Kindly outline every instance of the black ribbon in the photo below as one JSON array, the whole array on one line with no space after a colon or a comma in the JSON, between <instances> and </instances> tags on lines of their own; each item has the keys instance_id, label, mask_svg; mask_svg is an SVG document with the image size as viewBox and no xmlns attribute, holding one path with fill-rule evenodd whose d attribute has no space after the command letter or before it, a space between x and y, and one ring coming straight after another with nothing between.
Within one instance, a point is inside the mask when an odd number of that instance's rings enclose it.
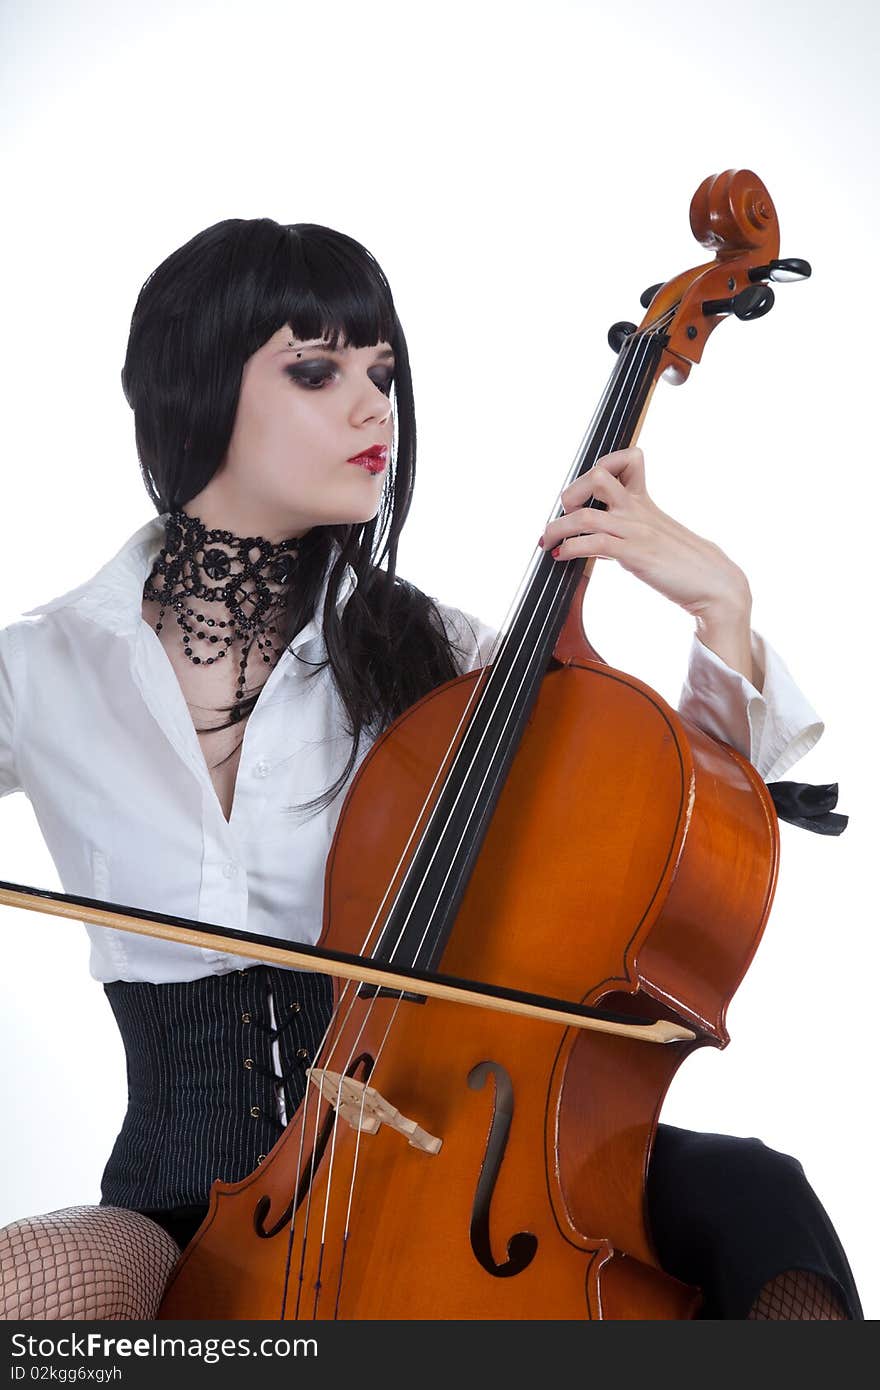
<instances>
[{"instance_id":1,"label":"black ribbon","mask_svg":"<svg viewBox=\"0 0 880 1390\"><path fill-rule=\"evenodd\" d=\"M833 812L832 808L837 804L838 784L815 785L789 781L766 783L779 818L799 827L824 835L840 835L848 824L848 815Z\"/></svg>"}]
</instances>

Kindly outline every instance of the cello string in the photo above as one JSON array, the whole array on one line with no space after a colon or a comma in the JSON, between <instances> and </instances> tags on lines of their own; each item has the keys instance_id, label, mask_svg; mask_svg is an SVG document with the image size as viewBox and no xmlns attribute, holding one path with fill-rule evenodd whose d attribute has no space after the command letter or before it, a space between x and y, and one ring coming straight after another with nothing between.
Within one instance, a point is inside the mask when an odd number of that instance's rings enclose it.
<instances>
[{"instance_id":1,"label":"cello string","mask_svg":"<svg viewBox=\"0 0 880 1390\"><path fill-rule=\"evenodd\" d=\"M496 693L495 706L484 721L484 728L476 748L473 752L470 765L472 768L488 733L488 725L495 713L500 707L505 688L513 673L512 669L513 663L509 663L508 668L501 679L498 657L511 644L511 637L509 633L505 635L505 645L498 653L493 655L493 665L486 668L490 673L490 678L482 692L481 705L487 704L490 692ZM529 618L527 627L520 637L519 644L512 661L518 660L536 618L540 618L540 610L548 590L552 587L551 606L557 598L567 578L564 568L555 566L549 567L544 583L543 591L538 597ZM617 429L626 417L626 413L631 406L634 394L630 387L629 394L624 400L624 406L621 420L615 420L614 412L606 425L603 441L600 447L600 454L605 451L605 444L613 429ZM637 381L647 352L649 344L647 339L648 346L641 346L641 352L633 357L629 366L634 368ZM463 754L463 748L459 747L455 760L450 767L447 774L447 782L451 782L454 773L458 770ZM439 813L439 806L436 802L431 815L422 833L422 840L427 838L434 820ZM415 861L411 860L407 872L398 888L398 895L407 886L410 876L415 870ZM398 948L404 930L415 908L415 901L410 908L392 951ZM434 852L426 868L430 869L443 838L445 827L436 839ZM451 819L461 797L464 787L460 786L452 807L447 814L447 820ZM398 863L396 874L406 854L412 839L412 835ZM433 791L433 785L422 809L422 815ZM558 573L555 577L556 583L551 586L551 577L558 568ZM576 468L584 461L582 454L577 461ZM500 679L501 681L500 691L495 691ZM471 769L465 768L465 778ZM422 880L423 885L427 874L427 869ZM374 919L368 939L375 924ZM381 913L384 903L384 899L379 911ZM421 945L425 938L423 933ZM508 717L506 724L510 722Z\"/></svg>"},{"instance_id":2,"label":"cello string","mask_svg":"<svg viewBox=\"0 0 880 1390\"><path fill-rule=\"evenodd\" d=\"M634 366L636 369L636 376L638 379L638 373L646 354L646 347L643 345L649 341L648 335L643 335L642 343L639 344L640 351L631 355L627 367L627 372L624 377L624 386L626 387L626 376ZM328 1175L328 1184L325 1202L324 1220L322 1223L322 1249L323 1247L323 1240L326 1234L326 1222L329 1205L329 1199L331 1194L330 1185L330 1176L332 1176L333 1160L335 1153L336 1125L338 1121L338 1112L334 1122L333 1149L331 1152L330 1175ZM606 424L604 439L607 440L609 433L614 429L619 429L626 418L626 412L632 403L633 393L631 389L628 398L624 397L625 404L622 418L615 420L614 411ZM386 1038L392 1024L397 1015L398 1010L403 998L403 994L401 994L397 1001L387 1027L385 1036ZM349 1228L348 1223L350 1215L351 1203L351 1198L355 1173L353 1171L349 1197L349 1216L347 1216L346 1229L346 1238ZM583 463L584 452L583 447L579 452L574 468L579 469ZM362 1023L361 1031L359 1029L359 1036L368 1017L373 1007L371 1003L370 1009L365 1010L365 1017ZM361 1117L363 1114L363 1109L366 1098L366 1092L363 1090L361 1101ZM559 576L556 591L558 595L559 589L559 585L564 582L564 574ZM547 622L553 614L549 611L543 625L546 629ZM429 918L428 924L423 935L423 940L427 932L430 928L431 918ZM375 920L367 936L368 941L375 925ZM520 650L525 640L526 633L520 640ZM546 592L548 585L545 579L544 590ZM600 454L607 451L600 446ZM380 1051L384 1051L384 1037ZM615 376L612 380L611 386L617 379ZM352 1049L352 1055L357 1044L355 1043ZM307 1229L309 1223L307 1214L306 1223ZM540 607L540 599L539 603L536 607L536 612ZM377 1060L379 1053L377 1050ZM355 1162L355 1172L356 1170L356 1160ZM502 694L504 688L502 685ZM550 572L552 575L552 568Z\"/></svg>"},{"instance_id":3,"label":"cello string","mask_svg":"<svg viewBox=\"0 0 880 1390\"><path fill-rule=\"evenodd\" d=\"M479 694L481 701L493 690L492 678L495 677L494 685L498 684L498 659L510 644L510 617L515 608L513 604L504 623L496 637L489 660L482 670L488 675L488 679L476 683L450 742L445 756L424 801L409 838L402 851L388 886L372 923L363 941L361 948L362 953L367 950L377 922L381 915L395 878L405 860L412 841L418 829L419 822L430 804L432 795L442 772L445 763L454 746L456 738ZM650 336L646 333L638 335L637 348L641 354L631 353L624 376L624 386L630 392L623 400L622 418L615 421L613 411L604 433L602 446L614 429L619 427L631 406L634 395L631 387L627 387L626 378L630 373L630 368L635 366L636 380L650 345ZM561 493L573 478L578 476L587 450L583 441L569 473L569 478L563 486L554 503L554 509L559 502ZM544 557L543 553L531 562L520 588L520 593L536 574L541 561ZM453 774L457 770L464 752L460 745L453 761L447 770L447 776L450 780ZM594 414L594 422L617 380L617 376L613 375L606 388L600 406ZM423 830L423 838L427 835L438 812L436 803ZM558 581L551 602L556 600L566 577L564 571L558 577ZM407 885L409 873L413 872L412 862L398 888L398 893ZM539 597L535 605L536 610L543 599L548 587L545 579L544 591ZM593 441L589 438L593 423L584 438L588 444ZM662 318L656 325L652 325L651 333L664 322ZM522 649L524 639L520 639L517 657ZM550 519L556 519L553 514ZM395 947L399 944L399 937Z\"/></svg>"},{"instance_id":4,"label":"cello string","mask_svg":"<svg viewBox=\"0 0 880 1390\"><path fill-rule=\"evenodd\" d=\"M635 367L635 377L638 382L641 367L647 354L647 346L651 340L651 335L659 325L654 325L650 333L646 332L638 335L637 348L628 354L626 361L626 370L612 375L596 413L600 413L612 389L618 382L622 373L624 379L622 384L625 392L628 386L627 377ZM357 1171L361 1130L358 1126L353 1167L349 1189L349 1196L343 1240L343 1259L340 1263L339 1286L337 1292L337 1308L338 1306L338 1296L341 1291L341 1282L344 1257L344 1251L347 1246L348 1237L350 1229L350 1219L354 1185ZM321 1235L321 1248L323 1252L326 1234L333 1170L335 1155L336 1137L339 1118L338 1111L334 1114L333 1135L329 1166ZM625 421L627 413L631 406L634 394L630 386L627 396L621 395L624 405L619 419L615 420L615 412L618 408L617 404L606 424L603 439L603 443L600 447L597 457L601 457L608 449L604 447L610 434L621 427ZM403 993L401 993L390 1016L382 1041L376 1052L376 1063L383 1051L387 1037L393 1023L397 1016L400 1005L403 1000ZM306 1230L303 1242L303 1260L301 1264L301 1271L304 1263L306 1240L308 1231L311 1203L311 1189L314 1176L315 1154L317 1145L314 1144L312 1154L312 1171L309 1189L309 1201L307 1205L305 1221ZM496 658L497 650L503 650L503 643L499 649L498 638L502 637L506 642L509 638L510 625L508 621L502 628L501 633L497 635L486 669L491 672L491 664ZM586 452L583 440L569 474L570 479L579 476ZM464 713L459 723L459 729L463 720L467 715L474 701L480 692L480 686L484 695L487 691L489 682L478 680ZM356 1039L350 1051L349 1064L362 1034L364 1027L372 1012L374 1000L364 1012L364 1016ZM370 938L375 930L376 923L380 918L385 899L387 899L388 893L394 880L392 876L388 889L365 939L365 945L369 943ZM334 1013L334 1017L328 1027L322 1040L321 1047L323 1047L333 1022L338 1020L345 997L348 991L347 985ZM422 811L416 821L408 843L398 864L398 869L402 860L406 857L406 852L418 827L419 820L424 813L425 807L430 801L430 791L427 800L423 806ZM317 1122L320 1111L320 1103L323 1093L323 1077L322 1077L319 1090L319 1094L316 1101L316 1136L317 1134ZM554 598L558 596L561 586L565 581L565 575L564 570L558 577ZM300 1141L300 1161L297 1165L298 1171L301 1163L301 1157L305 1131L305 1125L303 1124ZM422 944L429 931L433 917L433 913L429 918L422 936ZM535 607L538 612L541 602L549 586L545 579L544 589ZM291 1220L290 1241L291 1247L294 1238L295 1210ZM361 1118L362 1120L366 1096L366 1089L362 1089L361 1102ZM451 779L452 775L456 768L457 762L456 758L451 765L447 772L447 777ZM547 623L552 616L552 603L543 624L543 629L546 629ZM592 421L586 433L585 439L592 443L591 435L593 427ZM520 639L519 648L516 654L518 658L529 629ZM409 914L404 922L404 927L401 928L401 933L398 937L398 945L403 931L409 919ZM430 828L431 822L430 818L423 832L423 838ZM315 1307L317 1311L318 1290L316 1289ZM498 695L503 695L507 679ZM354 1005L353 999L349 1004L349 1014ZM533 573L536 567L533 561L531 568ZM407 882L405 876L400 888ZM548 580L552 574L552 568L548 573ZM459 748L457 758L461 756L461 750ZM341 1038L342 1028L336 1042ZM562 490L569 485L566 481ZM558 504L560 498L559 493L556 500ZM524 681L520 680L520 690ZM528 573L524 584L529 579ZM482 743L481 738L477 751ZM486 777L484 776L483 783L485 784ZM433 812L436 814L436 805ZM442 841L442 832L439 840ZM556 515L565 514L557 512ZM496 707L500 701L496 701ZM462 793L459 791L459 798ZM441 771L443 765L441 762ZM331 1051L331 1060L333 1054ZM300 1286L302 1282L301 1277Z\"/></svg>"},{"instance_id":5,"label":"cello string","mask_svg":"<svg viewBox=\"0 0 880 1390\"><path fill-rule=\"evenodd\" d=\"M324 1098L324 1078L323 1069L318 1083L312 1083L310 1078L304 1095L298 1157L296 1166L297 1183L288 1234L288 1243L280 1317L284 1318L287 1304L289 1273L296 1231L297 1195L302 1175L302 1158L309 1104L313 1085L317 1084L318 1093L315 1102L315 1119L304 1222L305 1230L302 1241L295 1317L298 1317L304 1277L306 1246L317 1160L320 1113L321 1102ZM334 1025L339 1025L339 1031L330 1055L324 1062L324 1068L333 1058L334 1050L355 1006L355 1000L349 1001L347 1017L340 1023L340 1017L345 996L353 990L355 982L347 981L316 1052L315 1063L318 1060ZM372 1004L364 1011L357 1034L350 1047L344 1075L348 1071L372 1012ZM333 1160L340 1116L338 1108L334 1108L331 1148L327 1184L328 1199L332 1177ZM361 1103L361 1121L366 1093L364 1088Z\"/></svg>"},{"instance_id":6,"label":"cello string","mask_svg":"<svg viewBox=\"0 0 880 1390\"><path fill-rule=\"evenodd\" d=\"M397 949L407 926L417 905L420 887L424 885L429 871L443 843L444 836L465 790L472 790L467 784L467 777L487 737L490 722L494 714L501 707L501 698L515 673L514 663L518 660L529 636L536 619L541 623L539 638L545 632L549 622L553 617L553 609L555 601L567 579L565 568L555 564L548 568L542 591L528 617L528 622L519 639L519 643L514 655L513 661L509 663L495 701L495 706L484 720L483 727L478 743L471 756L470 767L466 768L451 807L447 812L446 824L435 838L433 851L423 873L421 885L417 886L415 896L407 912L392 951ZM606 426L602 448L612 430L620 427L631 405L634 393L630 389L630 393L625 402L621 420L615 422L614 413ZM649 341L645 340L648 345L643 347L640 343L641 352L633 357L634 374L637 382L645 358L649 349ZM474 804L468 815L464 831L460 835L456 853L463 842L473 816L479 809L479 794L473 798ZM437 909L436 904L430 914L419 944L419 950L427 937ZM398 896L407 884L414 869L414 860L411 860L403 879L398 889ZM422 842L426 839L434 819L439 814L436 802L431 816L422 834ZM496 741L496 747L501 747L504 732L511 722L508 714ZM447 783L451 781L461 757L461 748L447 775ZM550 603L545 605L547 610L542 620L542 607L545 595L552 586L553 591ZM520 680L516 693L517 698L524 682L529 676L528 667ZM481 792L488 776L492 773L492 761L483 778L479 791ZM492 685L491 676L484 693L486 697ZM447 880L454 864L454 855L447 874ZM532 650L538 643L533 639L530 645ZM497 668L488 668L496 675L497 686ZM442 894L442 886L437 899ZM375 927L375 918L371 930Z\"/></svg>"},{"instance_id":7,"label":"cello string","mask_svg":"<svg viewBox=\"0 0 880 1390\"><path fill-rule=\"evenodd\" d=\"M302 1160L309 1105L314 1084L309 1076L302 1104L299 1149L296 1166L296 1182L289 1226L284 1281L279 1318L284 1319L287 1305L289 1273L295 1239L298 1204L296 1199L303 1176ZM306 1240L309 1224L317 1161L321 1103L324 1098L324 1076L322 1070L315 1099L315 1116L304 1219L304 1231L299 1267L297 1295L294 1317L298 1319L305 1270ZM352 989L354 982L347 981L333 1012L315 1056L317 1062L333 1027L338 1023L345 997ZM370 1013L366 1011L349 1056L349 1066ZM332 1143L334 1147L340 1117L338 1108L334 1108ZM354 1007L354 1002L350 1000L347 1017L340 1026L341 1033ZM326 1062L332 1061L333 1050Z\"/></svg>"},{"instance_id":8,"label":"cello string","mask_svg":"<svg viewBox=\"0 0 880 1390\"><path fill-rule=\"evenodd\" d=\"M519 597L533 577L542 556L529 565L503 625L493 644L493 648L485 668L476 682L453 737L450 749L478 699L487 686L491 672L491 664L503 647L511 626L511 616L518 606ZM313 1099L315 1106L315 1130L309 1179L309 1197L303 1217L307 1231L311 1213L311 1194L314 1178L321 1105L324 1095L324 1079L322 1075L317 1091L317 1095L313 1097L311 1086L307 1086L303 1114L301 1120L299 1147L296 1166L298 1191L302 1166L309 1106ZM364 938L361 953L365 952L381 918L395 879L419 830L419 823L442 775L448 756L442 760L419 816L415 820L408 840L404 847L375 916ZM623 374L626 385L626 376L623 363L619 362L604 391L593 417L584 434L569 472L569 479L563 485L561 492L580 469L595 425L603 410L612 391ZM282 1303L282 1316L286 1307L289 1271L296 1231L298 1209L295 1200L288 1235L288 1254ZM317 1049L316 1060L324 1050L331 1030L338 1021L351 989L348 981ZM300 1262L300 1293L304 1267L305 1238L303 1244L303 1257ZM550 513L555 516L560 497L558 492ZM332 1062L336 1049L335 1045L325 1062L325 1066ZM454 761L446 774L451 778L457 765ZM431 823L430 819L421 834L428 835ZM333 1144L335 1149L336 1129L334 1120ZM340 1028L337 1034L337 1042L344 1029ZM349 1013L354 1004L353 998L349 1003ZM365 1011L365 1019L369 1017L369 1011ZM351 1062L350 1054L346 1068Z\"/></svg>"},{"instance_id":9,"label":"cello string","mask_svg":"<svg viewBox=\"0 0 880 1390\"><path fill-rule=\"evenodd\" d=\"M356 1144L343 1239L343 1251L339 1266L339 1274L336 1303L336 1312L338 1313L344 1267L345 1252L347 1251L350 1232L350 1224L354 1187L356 1179L360 1146L360 1127L358 1133ZM376 1064L384 1050L385 1042L398 1013L404 994L400 994L387 1023L384 1037L376 1051ZM613 428L619 429L626 418L626 413L632 402L633 395L631 391L626 401L622 419L615 421L613 415L606 426L605 439ZM325 1217L322 1230L322 1249L326 1239L326 1223L330 1197L329 1185L325 1200ZM552 616L552 608L544 618L543 629L545 629ZM366 1097L363 1092L361 1102L361 1117L363 1114L363 1109ZM422 941L430 927L430 919L423 935ZM637 370L641 365L641 361L634 359ZM642 351L641 359L643 361L646 349ZM608 450L600 448L600 455ZM525 640L525 636L521 639L520 648ZM442 893L442 886L438 892Z\"/></svg>"},{"instance_id":10,"label":"cello string","mask_svg":"<svg viewBox=\"0 0 880 1390\"><path fill-rule=\"evenodd\" d=\"M338 1103L334 1108L330 1153L327 1164L326 1188L319 1249L321 1259L325 1246L326 1230L333 1179L337 1136L341 1117ZM309 1188L309 1199L305 1216L300 1267L299 1288L302 1289L313 1185L314 1181L316 1144L313 1146ZM346 1076L368 1022L372 1015L374 1000L371 1000L369 1007L364 1010L357 1034L349 1050L349 1057L342 1075ZM362 1123L367 1091L365 1080L361 1094L360 1119ZM354 1006L352 1002L347 1016L342 1025L342 1029L350 1018ZM359 1147L361 1128L357 1128L356 1153ZM315 1309L320 1286L315 1287ZM320 1080L321 1095L323 1095L324 1075ZM291 1229L291 1244L294 1237L293 1229ZM297 1311L300 1305L298 1296ZM333 1055L331 1050L330 1061Z\"/></svg>"},{"instance_id":11,"label":"cello string","mask_svg":"<svg viewBox=\"0 0 880 1390\"><path fill-rule=\"evenodd\" d=\"M433 792L443 772L445 762L455 743L456 738L479 694L481 705L498 683L499 657L504 654L511 641L510 631L509 612L508 618L496 638L489 661L483 669L489 678L484 681L478 681L464 710L434 781L429 789L408 840L402 851L385 893L361 947L362 954L367 950L378 920L381 916L396 876L405 860L413 839L418 831L420 821L430 804ZM632 354L632 361L627 364L627 376L632 365L636 368L636 379L648 350L640 342L641 356ZM463 754L463 746L460 745L453 761L446 771L446 778L451 781L453 774L458 770ZM582 444L569 475L569 479L578 476L586 451ZM422 831L422 839L426 838L440 810L436 802ZM535 603L535 610L530 616L530 625L549 587L547 581L557 567L553 566L548 572L543 591ZM558 567L561 571L550 603L555 601L566 579L566 575L562 567ZM406 872L398 887L398 894L408 885L410 875L414 872L414 864L411 860ZM543 554L531 562L530 571L526 577L527 581L535 576L541 561L546 558ZM611 419L606 426L604 439L611 433L611 426L618 428L622 421L615 421L613 413ZM630 388L629 394L624 400L623 418L631 405L634 393ZM603 400L608 396L617 379L614 375L604 394ZM522 649L525 637L521 637L515 659ZM392 950L397 948L400 942L399 935ZM504 684L502 684L499 696L504 694ZM496 709L501 701L496 699ZM482 744L482 739L478 745L477 752ZM561 490L568 486L567 481ZM504 682L509 678L509 671ZM560 494L556 495L559 502Z\"/></svg>"},{"instance_id":12,"label":"cello string","mask_svg":"<svg viewBox=\"0 0 880 1390\"><path fill-rule=\"evenodd\" d=\"M340 1254L336 1296L334 1307L334 1318L338 1318L339 1303L341 1299L345 1260L348 1248L351 1224L352 1207L360 1153L360 1142L366 1090L361 1097L360 1122L357 1129L342 1240L342 1249ZM390 1012L385 1031L381 1040L376 1048L375 1069L382 1055L393 1024L396 1020L403 998L402 992ZM373 1005L371 1001L370 1009L364 1011L367 1016L372 1015ZM328 1180L327 1198L329 1203L329 1178Z\"/></svg>"},{"instance_id":13,"label":"cello string","mask_svg":"<svg viewBox=\"0 0 880 1390\"><path fill-rule=\"evenodd\" d=\"M295 1315L298 1319L303 1282L312 1193L314 1181L320 1099L323 1095L324 1078L322 1074L320 1082L320 1094L316 1108L315 1137L313 1143L311 1167L301 1252L297 1299ZM341 1292L341 1275L348 1234L352 1195L357 1167L367 1090L365 1082L361 1092L359 1123L357 1127L352 1173L349 1185L349 1201L343 1238L343 1255L340 1261L338 1292ZM333 1178L336 1140L340 1118L339 1108L335 1107L334 1112L331 1149L328 1165L319 1258L323 1258ZM356 1051L365 1028L371 1017L375 1003L375 997L363 1012L357 1035L350 1048L345 1075ZM377 1060L383 1050L389 1031L404 998L402 993L396 1000L383 1037L375 1052ZM295 1208L290 1225L286 1268L289 1269L295 1232ZM287 1300L287 1285L286 1281L280 1316L284 1318ZM317 1300L321 1286L315 1285L315 1317L317 1313ZM353 1002L349 1007L349 1018L353 1007ZM302 1150L302 1132L300 1143L300 1155Z\"/></svg>"},{"instance_id":14,"label":"cello string","mask_svg":"<svg viewBox=\"0 0 880 1390\"><path fill-rule=\"evenodd\" d=\"M460 717L434 779L426 795L409 837L401 852L385 893L361 945L361 953L365 953L369 947L378 920L382 915L396 877L405 862L414 838L418 833L421 820L429 808L434 791L443 776L446 762L454 747L459 733L467 721L473 706L489 692L493 669L508 644L513 615L518 611L518 599L534 579L543 554L531 559L500 629L495 638L489 657ZM562 491L576 474L582 462L592 423L582 441ZM599 416L616 381L613 375L594 414L594 421ZM445 770L450 778L458 767L462 752L460 747L456 758ZM422 830L423 837L429 832L436 812L436 806ZM548 521L554 514L559 498L557 493ZM406 876L398 886L398 892L407 884Z\"/></svg>"},{"instance_id":15,"label":"cello string","mask_svg":"<svg viewBox=\"0 0 880 1390\"><path fill-rule=\"evenodd\" d=\"M336 1308L338 1312L344 1267L344 1255L347 1250L350 1232L350 1220L357 1169L357 1157L360 1150L356 1144L355 1158L349 1192L349 1197L345 1228L343 1236L343 1256L339 1264L339 1279L337 1291ZM392 1025L396 1018L403 998L402 993L396 1002L386 1027L385 1034L380 1045L376 1050L376 1068L384 1050L384 1045ZM547 611L543 620L541 633L538 642L552 619L553 612L552 605ZM606 427L606 436L613 426L618 429L622 421L615 422L612 418ZM430 928L431 918L429 918L422 937L423 942ZM520 690L527 677L527 671L520 679ZM525 643L528 632L521 638L520 647ZM325 1206L325 1213L329 1202L330 1194L328 1190ZM479 800L482 785L476 793L475 800ZM438 899L442 894L444 884L438 890ZM463 839L467 832L467 825L460 838ZM631 393L626 408L631 404L632 396ZM365 1097L362 1097L361 1113L363 1113L363 1104ZM539 611L540 605L536 604L535 612ZM484 775L483 784L489 774ZM326 1234L326 1224L323 1232Z\"/></svg>"}]
</instances>

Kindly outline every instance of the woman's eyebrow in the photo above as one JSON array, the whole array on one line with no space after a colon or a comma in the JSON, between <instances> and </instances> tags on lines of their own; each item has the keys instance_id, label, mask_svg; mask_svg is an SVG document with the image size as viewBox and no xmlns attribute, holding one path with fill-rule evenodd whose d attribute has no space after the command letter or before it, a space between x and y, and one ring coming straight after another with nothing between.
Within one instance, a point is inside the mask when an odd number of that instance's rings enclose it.
<instances>
[{"instance_id":1,"label":"woman's eyebrow","mask_svg":"<svg viewBox=\"0 0 880 1390\"><path fill-rule=\"evenodd\" d=\"M294 345L293 350L299 351L312 350L323 350L341 352L348 351L338 347L333 350L327 341L320 341L312 343ZM390 358L394 358L395 354L393 349L387 348L378 352L377 359Z\"/></svg>"}]
</instances>

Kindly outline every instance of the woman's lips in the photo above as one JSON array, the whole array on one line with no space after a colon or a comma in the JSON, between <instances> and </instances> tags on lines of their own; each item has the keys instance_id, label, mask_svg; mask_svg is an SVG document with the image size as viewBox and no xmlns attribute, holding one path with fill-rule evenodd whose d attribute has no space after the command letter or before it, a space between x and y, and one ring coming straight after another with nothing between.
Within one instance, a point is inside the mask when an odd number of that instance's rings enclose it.
<instances>
[{"instance_id":1,"label":"woman's lips","mask_svg":"<svg viewBox=\"0 0 880 1390\"><path fill-rule=\"evenodd\" d=\"M376 474L384 471L387 463L387 446L375 446L359 455L355 456L346 461L359 465L371 473Z\"/></svg>"}]
</instances>

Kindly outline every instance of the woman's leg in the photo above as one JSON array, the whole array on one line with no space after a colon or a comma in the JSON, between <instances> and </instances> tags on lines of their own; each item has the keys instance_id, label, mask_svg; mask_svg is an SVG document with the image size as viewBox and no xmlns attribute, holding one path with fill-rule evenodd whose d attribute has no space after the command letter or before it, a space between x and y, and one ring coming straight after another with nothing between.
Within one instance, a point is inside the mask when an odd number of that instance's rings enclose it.
<instances>
[{"instance_id":1,"label":"woman's leg","mask_svg":"<svg viewBox=\"0 0 880 1390\"><path fill-rule=\"evenodd\" d=\"M766 1284L752 1304L747 1314L747 1319L764 1320L848 1320L850 1316L841 1300L836 1284L812 1271L795 1269L786 1271Z\"/></svg>"},{"instance_id":2,"label":"woman's leg","mask_svg":"<svg viewBox=\"0 0 880 1390\"><path fill-rule=\"evenodd\" d=\"M118 1207L93 1205L73 1207L19 1220L0 1230L0 1318L7 1320L92 1320L109 1319L152 1320L181 1250L168 1232L138 1212Z\"/></svg>"},{"instance_id":3,"label":"woman's leg","mask_svg":"<svg viewBox=\"0 0 880 1390\"><path fill-rule=\"evenodd\" d=\"M647 1189L649 1217L660 1263L669 1273L702 1289L705 1301L700 1317L708 1318L809 1320L863 1318L862 1310L846 1255L828 1216L795 1158L771 1149L758 1139L699 1133L660 1124L648 1173Z\"/></svg>"}]
</instances>

